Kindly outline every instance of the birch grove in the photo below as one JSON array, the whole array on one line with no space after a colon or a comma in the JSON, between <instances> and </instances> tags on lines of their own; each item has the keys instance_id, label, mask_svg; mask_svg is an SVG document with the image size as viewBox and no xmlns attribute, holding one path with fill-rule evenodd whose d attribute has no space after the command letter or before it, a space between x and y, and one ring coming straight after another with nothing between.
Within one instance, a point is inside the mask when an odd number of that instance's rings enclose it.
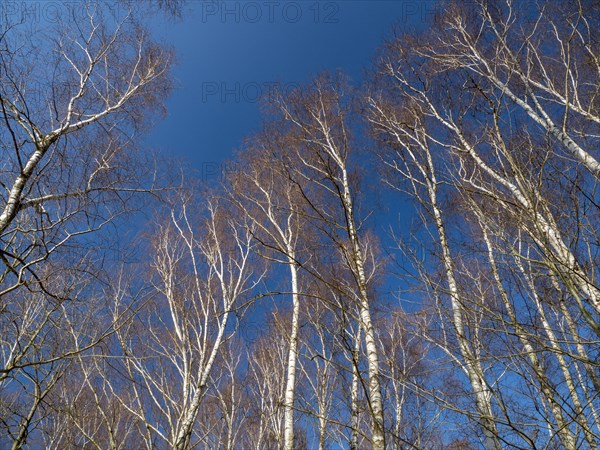
<instances>
[{"instance_id":1,"label":"birch grove","mask_svg":"<svg viewBox=\"0 0 600 450\"><path fill-rule=\"evenodd\" d=\"M172 86L173 50L154 41L143 23L155 12L141 13L124 1L120 16L104 4L86 2L80 15L34 30L3 17L0 54L0 448L97 449L385 449L406 450L597 449L600 445L600 324L599 242L600 122L600 7L593 1L540 2L526 6L513 0L477 0L470 2L444 2L425 31L392 32L361 79L351 81L341 72L319 74L292 89L271 92L264 100L262 124L233 151L231 162L239 169L218 180L203 180L192 168L144 148L143 137L160 114ZM181 19L184 1L157 1L158 13Z\"/></svg>"},{"instance_id":2,"label":"birch grove","mask_svg":"<svg viewBox=\"0 0 600 450\"><path fill-rule=\"evenodd\" d=\"M105 229L136 209L134 200L161 188L153 182L161 177L153 175L152 155L140 153L129 137L148 124L152 116L148 111L162 108L161 97L170 91L171 52L154 43L143 27L136 27L129 17L116 17L96 5L82 5L82 12L71 24L59 23L47 29L32 30L24 23L12 23L4 16L0 44L0 92L2 157L0 223L1 258L0 281L1 338L0 345L0 410L1 422L0 439L3 447L23 448L49 410L48 403L61 378L68 375L76 365L73 358L100 345L114 330L114 324L103 312L107 303L101 288L110 275L102 266L103 253L115 240Z\"/></svg>"}]
</instances>

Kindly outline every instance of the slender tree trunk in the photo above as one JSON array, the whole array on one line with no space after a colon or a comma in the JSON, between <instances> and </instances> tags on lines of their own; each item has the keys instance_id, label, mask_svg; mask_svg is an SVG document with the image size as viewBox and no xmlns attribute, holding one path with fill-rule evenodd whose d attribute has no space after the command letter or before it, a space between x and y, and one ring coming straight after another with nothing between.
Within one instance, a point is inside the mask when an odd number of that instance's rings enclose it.
<instances>
[{"instance_id":1,"label":"slender tree trunk","mask_svg":"<svg viewBox=\"0 0 600 450\"><path fill-rule=\"evenodd\" d=\"M350 450L358 450L358 438L359 416L358 402L359 384L358 359L359 358L361 334L359 329L355 337L354 348L352 352L352 369L351 402L351 427Z\"/></svg>"},{"instance_id":2,"label":"slender tree trunk","mask_svg":"<svg viewBox=\"0 0 600 450\"><path fill-rule=\"evenodd\" d=\"M175 448L178 450L183 450L188 447L190 438L193 430L193 425L197 418L199 407L206 391L207 383L212 370L213 365L223 340L228 320L229 314L227 311L223 316L216 339L205 367L203 369L196 387L196 391L192 399L188 410L183 419L175 441Z\"/></svg>"},{"instance_id":3,"label":"slender tree trunk","mask_svg":"<svg viewBox=\"0 0 600 450\"><path fill-rule=\"evenodd\" d=\"M347 214L347 222L348 232L354 258L360 299L360 312L361 326L364 331L368 365L369 381L369 404L373 421L372 428L372 444L374 450L385 450L384 418L380 382L379 358L375 333L371 318L369 297L367 290L367 281L364 268L364 257L354 222L353 206L346 169L342 166L343 182L343 201Z\"/></svg>"},{"instance_id":4,"label":"slender tree trunk","mask_svg":"<svg viewBox=\"0 0 600 450\"><path fill-rule=\"evenodd\" d=\"M487 450L502 450L491 405L491 392L485 380L480 361L472 350L464 331L463 316L463 309L454 272L454 268L441 211L437 203L436 180L430 153L427 154L430 170L430 178L427 182L427 186L434 218L439 237L440 245L442 249L442 258L446 274L451 303L453 323L460 351L471 386L484 435L484 445Z\"/></svg>"},{"instance_id":5,"label":"slender tree trunk","mask_svg":"<svg viewBox=\"0 0 600 450\"><path fill-rule=\"evenodd\" d=\"M290 336L289 347L287 370L287 377L284 404L285 411L284 418L284 449L289 450L294 450L294 410L295 388L297 357L298 334L299 324L299 306L298 283L298 268L295 262L293 250L288 249L289 255L288 259L290 269L293 307L292 314L292 324Z\"/></svg>"},{"instance_id":6,"label":"slender tree trunk","mask_svg":"<svg viewBox=\"0 0 600 450\"><path fill-rule=\"evenodd\" d=\"M394 380L393 391L394 389L395 405L395 417L394 432L395 432L393 448L397 450L401 450L400 442L399 439L401 431L400 427L401 427L403 407L405 394L404 393L404 386L400 388L397 385L396 380ZM391 374L396 378L400 378L400 374L396 373Z\"/></svg>"},{"instance_id":7,"label":"slender tree trunk","mask_svg":"<svg viewBox=\"0 0 600 450\"><path fill-rule=\"evenodd\" d=\"M531 291L531 295L538 310L542 327L546 335L557 360L559 366L562 373L574 407L576 417L584 417L583 410L576 387L568 367L568 363L565 359L563 351L559 345L560 339L556 336L555 332L547 318L545 310L536 288L530 277L526 272L520 260L516 259L516 265L524 277ZM568 423L563 417L562 411L559 416L560 420L557 419L558 434L565 448L569 449L573 449L577 448L576 440L572 433L568 427ZM595 440L586 420L582 419L586 422L581 424L584 431L585 437L592 449L596 447ZM552 405L555 409L559 407L558 405Z\"/></svg>"}]
</instances>

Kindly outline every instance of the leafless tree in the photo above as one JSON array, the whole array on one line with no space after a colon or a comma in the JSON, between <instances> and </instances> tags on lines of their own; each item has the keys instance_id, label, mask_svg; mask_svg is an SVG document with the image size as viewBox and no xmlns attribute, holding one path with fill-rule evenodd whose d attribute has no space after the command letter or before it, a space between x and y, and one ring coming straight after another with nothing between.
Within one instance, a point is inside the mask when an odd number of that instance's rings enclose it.
<instances>
[{"instance_id":1,"label":"leafless tree","mask_svg":"<svg viewBox=\"0 0 600 450\"><path fill-rule=\"evenodd\" d=\"M203 440L195 426L201 404L214 383L213 371L223 346L237 328L235 317L252 288L260 281L261 276L250 263L252 254L252 240L249 227L239 226L228 213L233 212L216 198L211 199L202 216L199 211L192 212L194 195L182 193L178 203L173 204L168 221L158 225L153 248L153 282L156 292L152 308L137 317L136 321L119 329L117 333L123 356L123 369L135 386L133 397L120 399L122 406L142 421L148 429L150 443L156 438L174 448L187 448Z\"/></svg>"},{"instance_id":2,"label":"leafless tree","mask_svg":"<svg viewBox=\"0 0 600 450\"><path fill-rule=\"evenodd\" d=\"M596 448L598 440L597 407L597 369L588 357L598 339L596 231L589 223L599 214L593 193L597 180L597 165L591 149L598 137L593 131L598 76L588 52L597 45L589 28L594 21L582 3L540 4L534 12L519 10L517 3L509 2L474 2L470 11L455 4L437 18L443 24L437 32L420 40L398 39L388 44L375 85L366 98L368 108L366 116L381 147L382 163L396 175L386 181L416 198L421 206L427 234L433 240L444 274L444 284L430 264L420 265L421 277L435 301L439 316L436 342L468 377L477 412L462 411L482 425L486 448L559 445L565 448ZM584 91L592 95L578 100ZM472 254L462 254L460 245ZM448 408L462 410L455 403Z\"/></svg>"},{"instance_id":3,"label":"leafless tree","mask_svg":"<svg viewBox=\"0 0 600 450\"><path fill-rule=\"evenodd\" d=\"M238 158L245 170L235 173L231 181L234 198L251 223L253 237L259 242L262 248L260 252L263 257L273 262L285 265L289 269L290 285L289 291L292 298L292 311L286 381L284 431L284 448L290 450L294 449L294 413L299 327L300 301L299 273L300 261L305 258L300 249L302 223L300 210L301 193L297 186L289 180L282 160L287 151L285 146L289 145L284 136L273 130L268 130L248 142L244 151Z\"/></svg>"},{"instance_id":4,"label":"leafless tree","mask_svg":"<svg viewBox=\"0 0 600 450\"><path fill-rule=\"evenodd\" d=\"M248 422L244 447L257 449L282 447L284 443L284 426L285 412L284 403L286 383L286 374L289 351L287 338L289 319L288 315L274 311L270 318L266 318L261 335L257 338L250 349L251 357L248 364L249 398L252 405Z\"/></svg>"},{"instance_id":5,"label":"leafless tree","mask_svg":"<svg viewBox=\"0 0 600 450\"><path fill-rule=\"evenodd\" d=\"M444 425L449 432L448 424L443 422L443 414L440 408L421 392L431 390L433 383L433 367L428 360L430 356L430 344L423 339L418 329L423 326L424 314L411 315L396 309L387 317L379 322L377 327L382 353L383 390L388 401L388 429L389 441L396 449L411 448L415 449L441 447L443 441L440 437Z\"/></svg>"},{"instance_id":6,"label":"leafless tree","mask_svg":"<svg viewBox=\"0 0 600 450\"><path fill-rule=\"evenodd\" d=\"M347 123L349 97L344 91L344 83L334 77L325 76L316 79L311 86L293 93L286 98L281 97L277 106L283 118L282 126L290 130L293 152L287 164L289 176L301 190L306 206L306 214L313 218L312 225L319 228L340 255L351 276L351 285L341 287L348 298L352 298L359 310L359 323L364 332L369 371L369 408L372 421L372 445L376 448L385 448L385 441L377 343L371 317L372 301L369 291L369 284L374 276L377 265L366 259L373 255L369 248L370 242L360 231L360 218L355 206L356 193L352 189L350 158L353 145Z\"/></svg>"},{"instance_id":7,"label":"leafless tree","mask_svg":"<svg viewBox=\"0 0 600 450\"><path fill-rule=\"evenodd\" d=\"M17 16L3 17L3 32L0 38L0 89L2 166L0 173L2 192L0 219L0 292L2 339L1 343L0 388L3 392L2 434L11 437L13 448L21 448L37 423L36 415L59 379L73 364L66 359L93 347L115 330L110 328L86 329L84 320L96 310L94 288L101 273L102 246L92 235L132 209L131 198L154 189L152 168L136 150L131 137L148 123L148 110L161 108L163 96L169 91L168 76L171 58L169 51L152 42L145 30L130 17L116 17L100 4L81 4L81 13L53 26L33 28L24 23L9 23ZM24 386L23 394L16 395L16 385Z\"/></svg>"},{"instance_id":8,"label":"leafless tree","mask_svg":"<svg viewBox=\"0 0 600 450\"><path fill-rule=\"evenodd\" d=\"M527 8L513 0L445 2L427 34L398 36L386 43L362 93L351 89L341 75L321 75L302 88L270 98L262 130L246 140L235 161L242 169L214 188L164 188L170 175L136 144L170 89L171 51L153 42L140 21L157 9L136 12L126 0L117 11L101 3L87 3L62 22L37 28L1 19L0 58L0 447L93 448L317 448L472 449L596 449L600 444L600 332L599 241L600 121L599 4L594 0L542 1ZM385 185L411 200L415 209L389 207L403 220L391 239L366 226L372 194L359 175L371 175L375 189ZM154 218L144 225L129 259L117 232L126 216L147 206L141 199L156 199ZM151 1L173 17L182 17L183 0ZM405 268L401 282L391 276L383 248ZM261 326L250 340L241 333L247 319ZM397 304L390 291L409 295L413 305ZM370 158L376 158L380 173L371 172ZM358 152L364 143L376 151Z\"/></svg>"}]
</instances>

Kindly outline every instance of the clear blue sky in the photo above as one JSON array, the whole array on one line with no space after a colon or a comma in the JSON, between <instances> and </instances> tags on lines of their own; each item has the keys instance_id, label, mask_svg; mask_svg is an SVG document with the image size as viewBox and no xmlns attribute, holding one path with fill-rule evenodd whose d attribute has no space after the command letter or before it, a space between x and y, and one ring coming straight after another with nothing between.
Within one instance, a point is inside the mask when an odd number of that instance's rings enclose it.
<instances>
[{"instance_id":1,"label":"clear blue sky","mask_svg":"<svg viewBox=\"0 0 600 450\"><path fill-rule=\"evenodd\" d=\"M188 0L181 21L169 21L162 18L152 28L159 39L173 46L177 55L175 74L177 87L168 102L168 117L159 123L150 135L148 142L164 151L187 160L208 178L215 176L216 167L238 147L245 136L261 126L260 107L256 99L260 93L268 93L271 85L278 82L287 87L307 82L320 71L341 69L355 82L359 82L364 69L373 59L378 48L394 28L409 29L431 26L435 1L408 0L384 1L210 1Z\"/></svg>"}]
</instances>

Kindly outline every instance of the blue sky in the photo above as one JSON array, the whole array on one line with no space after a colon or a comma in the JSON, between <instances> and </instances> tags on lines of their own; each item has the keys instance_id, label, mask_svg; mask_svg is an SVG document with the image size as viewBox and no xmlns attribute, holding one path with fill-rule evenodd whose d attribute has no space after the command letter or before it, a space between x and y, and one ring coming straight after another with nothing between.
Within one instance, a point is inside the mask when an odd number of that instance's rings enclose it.
<instances>
[{"instance_id":1,"label":"blue sky","mask_svg":"<svg viewBox=\"0 0 600 450\"><path fill-rule=\"evenodd\" d=\"M269 93L274 83L290 88L309 81L315 74L325 70L342 70L356 83L360 81L363 70L369 65L386 36L390 36L395 26L401 30L430 26L435 1L284 1L211 1L189 0L181 21L161 19L153 25L153 31L160 40L173 46L177 55L175 74L177 87L168 101L168 116L154 128L148 139L149 143L167 153L188 161L206 178L215 177L222 163L240 144L244 137L260 127L261 120L258 96Z\"/></svg>"},{"instance_id":2,"label":"blue sky","mask_svg":"<svg viewBox=\"0 0 600 450\"><path fill-rule=\"evenodd\" d=\"M187 0L182 20L170 20L161 15L157 15L152 30L157 39L172 46L176 52L177 63L174 71L176 88L167 102L167 118L158 122L147 138L148 144L194 168L198 176L209 184L218 182L223 172L240 169L230 158L246 136L261 128L259 94L268 94L275 82L288 89L309 82L318 72L342 70L355 85L361 82L365 70L374 62L377 52L387 38L398 32L416 30L432 26L436 0L327 1L298 1L276 0L241 1ZM365 205L365 211L377 210L377 214L370 215L369 223L386 242L385 247L392 252L395 245L389 238L390 227L401 234L407 233L413 216L411 206L398 193L376 188L369 190L369 205ZM398 279L394 276L392 285L385 284L383 290L397 291ZM396 297L390 296L386 300L394 302Z\"/></svg>"}]
</instances>

